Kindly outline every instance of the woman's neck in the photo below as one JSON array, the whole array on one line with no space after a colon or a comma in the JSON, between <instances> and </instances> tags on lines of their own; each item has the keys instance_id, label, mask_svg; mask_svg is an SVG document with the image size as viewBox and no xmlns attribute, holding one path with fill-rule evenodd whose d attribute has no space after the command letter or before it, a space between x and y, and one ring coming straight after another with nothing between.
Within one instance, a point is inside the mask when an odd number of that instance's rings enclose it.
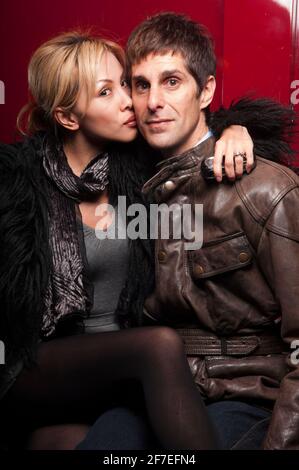
<instances>
[{"instance_id":1,"label":"woman's neck","mask_svg":"<svg viewBox=\"0 0 299 470\"><path fill-rule=\"evenodd\" d=\"M87 140L85 136L80 133L75 133L70 136L66 136L63 140L63 148L69 165L75 175L80 176L83 171L88 164L102 149L97 145Z\"/></svg>"}]
</instances>

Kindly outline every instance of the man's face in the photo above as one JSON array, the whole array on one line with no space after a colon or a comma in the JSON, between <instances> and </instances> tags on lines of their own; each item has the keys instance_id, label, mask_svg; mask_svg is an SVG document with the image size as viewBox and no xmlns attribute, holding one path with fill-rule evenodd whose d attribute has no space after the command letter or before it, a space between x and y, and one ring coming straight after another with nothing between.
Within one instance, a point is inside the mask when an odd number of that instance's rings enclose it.
<instances>
[{"instance_id":1,"label":"man's face","mask_svg":"<svg viewBox=\"0 0 299 470\"><path fill-rule=\"evenodd\" d=\"M156 55L150 54L138 64L132 66L132 97L138 126L143 136L152 147L160 150L168 156L179 154L193 147L207 130L203 109L210 103L213 93L208 103L205 88L199 96L197 83L186 67L182 54L169 52L163 55Z\"/></svg>"}]
</instances>

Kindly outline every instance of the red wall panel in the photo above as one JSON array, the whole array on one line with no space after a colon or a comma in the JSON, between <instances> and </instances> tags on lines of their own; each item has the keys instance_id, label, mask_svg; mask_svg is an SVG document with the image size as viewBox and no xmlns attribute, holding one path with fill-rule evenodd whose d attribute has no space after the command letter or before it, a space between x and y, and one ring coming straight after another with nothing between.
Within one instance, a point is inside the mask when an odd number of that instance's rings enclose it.
<instances>
[{"instance_id":1,"label":"red wall panel","mask_svg":"<svg viewBox=\"0 0 299 470\"><path fill-rule=\"evenodd\" d=\"M27 93L27 81L26 70L30 56L39 44L54 35L80 26L85 27L95 26L96 30L114 39L119 40L124 44L131 30L148 15L161 11L174 11L187 14L196 20L205 24L210 29L216 40L217 53L222 54L222 36L223 0L195 1L182 2L177 0L134 0L103 2L95 0L87 0L83 2L79 0L55 0L45 3L35 0L28 0L24 2L14 0L5 2L1 9L0 49L1 53L0 70L0 79L5 85L5 104L0 106L0 140L10 141L14 135L16 114L26 101ZM220 93L217 100L219 104Z\"/></svg>"},{"instance_id":2,"label":"red wall panel","mask_svg":"<svg viewBox=\"0 0 299 470\"><path fill-rule=\"evenodd\" d=\"M0 50L1 54L0 69L0 80L5 84L5 104L0 104L0 140L10 141L14 136L16 114L27 99L26 69L31 54L38 45L55 34L78 27L87 27L94 26L96 30L124 44L130 31L148 15L161 11L174 11L187 14L194 19L207 25L215 39L216 51L218 59L216 105L221 103L228 104L232 99L250 92L273 97L287 104L293 92L293 105L298 109L299 99L299 23L298 0L196 0L185 2L174 0L134 0L103 2L92 0L81 1L77 0L53 1L45 3L35 0L24 2L14 0L1 6Z\"/></svg>"},{"instance_id":3,"label":"red wall panel","mask_svg":"<svg viewBox=\"0 0 299 470\"><path fill-rule=\"evenodd\" d=\"M247 93L251 93L258 96L266 96L271 97L287 105L292 104L295 110L299 112L299 0L225 0L224 5L223 52L222 102L227 105L233 97L239 97ZM297 136L294 143L294 148L297 153L295 165L299 168L299 137Z\"/></svg>"},{"instance_id":4,"label":"red wall panel","mask_svg":"<svg viewBox=\"0 0 299 470\"><path fill-rule=\"evenodd\" d=\"M280 2L265 0L226 0L224 11L224 61L223 100L227 103L232 96L240 96L247 92L254 92L258 94L273 97L288 105L290 97L290 77L292 58L292 42L291 19L292 0L282 1L286 6L279 5Z\"/></svg>"}]
</instances>

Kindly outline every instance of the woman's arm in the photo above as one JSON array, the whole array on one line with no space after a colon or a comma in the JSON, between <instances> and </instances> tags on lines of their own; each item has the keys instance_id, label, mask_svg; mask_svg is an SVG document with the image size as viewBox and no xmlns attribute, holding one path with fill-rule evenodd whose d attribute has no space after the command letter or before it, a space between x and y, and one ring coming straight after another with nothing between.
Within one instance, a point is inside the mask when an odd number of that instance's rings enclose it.
<instances>
[{"instance_id":1,"label":"woman's arm","mask_svg":"<svg viewBox=\"0 0 299 470\"><path fill-rule=\"evenodd\" d=\"M225 171L229 179L233 179L242 173L243 158L237 157L234 164L234 154L239 153L246 153L247 162L246 169L249 172L253 165L254 153L267 159L270 154L272 160L291 166L292 162L292 158L294 154L290 146L294 132L295 112L289 108L279 103L267 98L262 98L254 99L246 97L232 103L228 108L221 107L211 115L210 122L210 127L215 137L219 139L216 144L214 170L218 181L221 181L221 168L223 161L223 156L225 156Z\"/></svg>"}]
</instances>

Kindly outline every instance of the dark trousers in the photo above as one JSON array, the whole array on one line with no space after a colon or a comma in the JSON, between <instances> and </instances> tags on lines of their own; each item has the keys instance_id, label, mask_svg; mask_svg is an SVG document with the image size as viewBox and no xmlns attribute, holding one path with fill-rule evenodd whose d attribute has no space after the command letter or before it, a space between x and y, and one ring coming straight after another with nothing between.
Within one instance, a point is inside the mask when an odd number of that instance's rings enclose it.
<instances>
[{"instance_id":1,"label":"dark trousers","mask_svg":"<svg viewBox=\"0 0 299 470\"><path fill-rule=\"evenodd\" d=\"M156 441L151 430L145 414L136 413L131 409L123 407L119 407L107 411L97 420L90 430L86 437L77 447L78 450L138 450L159 449L159 445ZM208 411L218 433L222 449L249 450L260 449L268 428L271 416L271 412L259 407L236 401L221 401L207 406Z\"/></svg>"}]
</instances>

